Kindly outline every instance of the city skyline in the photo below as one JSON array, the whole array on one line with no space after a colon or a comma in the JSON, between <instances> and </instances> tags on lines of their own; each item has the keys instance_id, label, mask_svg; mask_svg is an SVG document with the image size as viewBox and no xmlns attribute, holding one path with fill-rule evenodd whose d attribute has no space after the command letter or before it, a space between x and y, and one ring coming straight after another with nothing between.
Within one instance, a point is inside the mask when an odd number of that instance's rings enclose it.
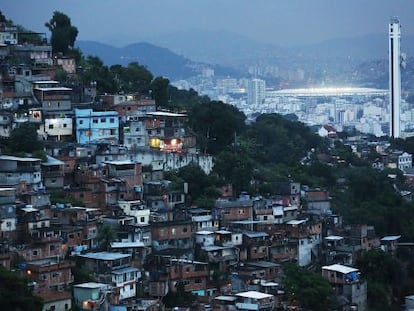
<instances>
[{"instance_id":1,"label":"city skyline","mask_svg":"<svg viewBox=\"0 0 414 311\"><path fill-rule=\"evenodd\" d=\"M259 42L284 46L316 43L337 38L361 36L386 32L386 24L393 15L399 18L403 26L405 35L414 34L414 24L410 24L410 14L414 9L414 3L401 0L393 1L380 0L376 2L351 0L346 2L336 0L332 1L320 0L309 1L299 0L286 2L282 1L261 1L252 5L252 1L242 0L217 1L219 0L189 2L188 0L156 1L143 1L125 0L121 2L110 0L104 2L92 0L85 2L78 0L67 1L59 0L44 0L39 3L27 0L5 2L2 6L2 11L5 16L33 31L49 33L44 25L53 15L53 11L61 11L70 17L73 25L79 29L78 40L93 40L120 46L148 39L160 35L197 29L211 31L228 31L243 35Z\"/></svg>"}]
</instances>

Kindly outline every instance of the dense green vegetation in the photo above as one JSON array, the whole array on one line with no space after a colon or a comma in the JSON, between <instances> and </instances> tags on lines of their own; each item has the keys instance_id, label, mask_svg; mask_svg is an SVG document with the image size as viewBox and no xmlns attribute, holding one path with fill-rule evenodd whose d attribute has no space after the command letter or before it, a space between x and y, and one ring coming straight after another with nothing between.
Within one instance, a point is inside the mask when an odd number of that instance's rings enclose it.
<instances>
[{"instance_id":1,"label":"dense green vegetation","mask_svg":"<svg viewBox=\"0 0 414 311\"><path fill-rule=\"evenodd\" d=\"M401 261L387 253L380 250L371 250L364 253L358 260L357 264L362 274L367 279L369 310L400 310L399 301L395 298L401 298L402 290L401 284L405 282L404 278L402 265Z\"/></svg>"},{"instance_id":2,"label":"dense green vegetation","mask_svg":"<svg viewBox=\"0 0 414 311\"><path fill-rule=\"evenodd\" d=\"M304 270L293 264L285 264L283 267L285 277L284 280L284 286L287 293L288 299L291 304L303 307L307 310L317 310L322 311L335 310L335 305L334 292L328 281L323 278L320 273L316 273Z\"/></svg>"},{"instance_id":3,"label":"dense green vegetation","mask_svg":"<svg viewBox=\"0 0 414 311\"><path fill-rule=\"evenodd\" d=\"M52 49L53 53L61 53L67 55L69 51L73 49L76 38L78 34L78 29L74 26L71 25L71 20L68 16L61 12L55 11L52 18L44 25L50 30L51 34L51 41Z\"/></svg>"},{"instance_id":4,"label":"dense green vegetation","mask_svg":"<svg viewBox=\"0 0 414 311\"><path fill-rule=\"evenodd\" d=\"M17 311L34 310L32 311L42 310L42 302L41 298L32 295L31 290L27 284L27 280L16 276L14 272L9 271L0 265L0 300L1 310L8 311Z\"/></svg>"}]
</instances>

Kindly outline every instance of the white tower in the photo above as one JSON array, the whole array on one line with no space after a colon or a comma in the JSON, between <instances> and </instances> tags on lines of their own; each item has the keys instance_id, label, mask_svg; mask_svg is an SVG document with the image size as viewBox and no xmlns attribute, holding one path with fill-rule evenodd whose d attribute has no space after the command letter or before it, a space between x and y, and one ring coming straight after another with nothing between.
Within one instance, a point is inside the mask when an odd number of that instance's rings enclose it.
<instances>
[{"instance_id":1,"label":"white tower","mask_svg":"<svg viewBox=\"0 0 414 311\"><path fill-rule=\"evenodd\" d=\"M253 108L258 108L263 102L265 98L265 91L266 85L264 80L258 79L253 79L249 81L248 86L248 105Z\"/></svg>"},{"instance_id":2,"label":"white tower","mask_svg":"<svg viewBox=\"0 0 414 311\"><path fill-rule=\"evenodd\" d=\"M392 18L389 27L389 86L390 96L389 94L390 102L390 133L390 137L395 138L399 138L401 134L400 125L400 113L401 91L401 62L400 43L401 27L398 18Z\"/></svg>"}]
</instances>

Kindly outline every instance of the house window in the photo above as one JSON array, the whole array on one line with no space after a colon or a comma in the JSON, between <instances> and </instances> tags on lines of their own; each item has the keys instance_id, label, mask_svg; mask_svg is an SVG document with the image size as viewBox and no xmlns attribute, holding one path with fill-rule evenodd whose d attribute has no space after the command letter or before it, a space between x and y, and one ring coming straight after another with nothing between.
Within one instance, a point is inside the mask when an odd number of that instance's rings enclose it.
<instances>
[{"instance_id":1,"label":"house window","mask_svg":"<svg viewBox=\"0 0 414 311\"><path fill-rule=\"evenodd\" d=\"M37 256L38 255L38 251L37 250L33 250L32 253L33 256Z\"/></svg>"},{"instance_id":2,"label":"house window","mask_svg":"<svg viewBox=\"0 0 414 311\"><path fill-rule=\"evenodd\" d=\"M48 128L49 126L49 129L53 129L54 128L53 124L49 124Z\"/></svg>"},{"instance_id":3,"label":"house window","mask_svg":"<svg viewBox=\"0 0 414 311\"><path fill-rule=\"evenodd\" d=\"M85 122L83 120L79 120L79 124L83 124Z\"/></svg>"},{"instance_id":4,"label":"house window","mask_svg":"<svg viewBox=\"0 0 414 311\"><path fill-rule=\"evenodd\" d=\"M183 233L186 233L188 231L187 227L184 227L183 229Z\"/></svg>"},{"instance_id":5,"label":"house window","mask_svg":"<svg viewBox=\"0 0 414 311\"><path fill-rule=\"evenodd\" d=\"M145 217L141 217L140 220L141 223L145 222Z\"/></svg>"},{"instance_id":6,"label":"house window","mask_svg":"<svg viewBox=\"0 0 414 311\"><path fill-rule=\"evenodd\" d=\"M67 128L67 124L65 122L63 125L64 128Z\"/></svg>"},{"instance_id":7,"label":"house window","mask_svg":"<svg viewBox=\"0 0 414 311\"><path fill-rule=\"evenodd\" d=\"M94 118L92 122L96 124L98 123L98 119Z\"/></svg>"},{"instance_id":8,"label":"house window","mask_svg":"<svg viewBox=\"0 0 414 311\"><path fill-rule=\"evenodd\" d=\"M115 121L115 119L114 118L110 118L110 123L114 123Z\"/></svg>"},{"instance_id":9,"label":"house window","mask_svg":"<svg viewBox=\"0 0 414 311\"><path fill-rule=\"evenodd\" d=\"M102 118L100 119L101 123L106 123L106 118Z\"/></svg>"},{"instance_id":10,"label":"house window","mask_svg":"<svg viewBox=\"0 0 414 311\"><path fill-rule=\"evenodd\" d=\"M171 230L172 235L175 235L176 234L176 230L177 229L173 228Z\"/></svg>"}]
</instances>

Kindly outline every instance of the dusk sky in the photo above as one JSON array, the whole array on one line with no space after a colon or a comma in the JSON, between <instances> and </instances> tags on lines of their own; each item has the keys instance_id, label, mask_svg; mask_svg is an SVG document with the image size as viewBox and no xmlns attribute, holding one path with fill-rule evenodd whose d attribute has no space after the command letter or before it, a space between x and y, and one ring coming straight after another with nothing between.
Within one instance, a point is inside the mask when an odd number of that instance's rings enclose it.
<instances>
[{"instance_id":1,"label":"dusk sky","mask_svg":"<svg viewBox=\"0 0 414 311\"><path fill-rule=\"evenodd\" d=\"M225 30L244 35L259 42L276 44L281 46L322 42L328 39L387 33L389 19L394 16L398 17L402 26L402 34L414 34L414 1L407 0L207 0L61 0L3 0L0 9L6 17L31 30L49 33L44 25L53 15L54 10L61 11L70 17L73 25L79 29L78 40L93 40L119 46L137 42L151 36L195 29L208 30Z\"/></svg>"}]
</instances>

